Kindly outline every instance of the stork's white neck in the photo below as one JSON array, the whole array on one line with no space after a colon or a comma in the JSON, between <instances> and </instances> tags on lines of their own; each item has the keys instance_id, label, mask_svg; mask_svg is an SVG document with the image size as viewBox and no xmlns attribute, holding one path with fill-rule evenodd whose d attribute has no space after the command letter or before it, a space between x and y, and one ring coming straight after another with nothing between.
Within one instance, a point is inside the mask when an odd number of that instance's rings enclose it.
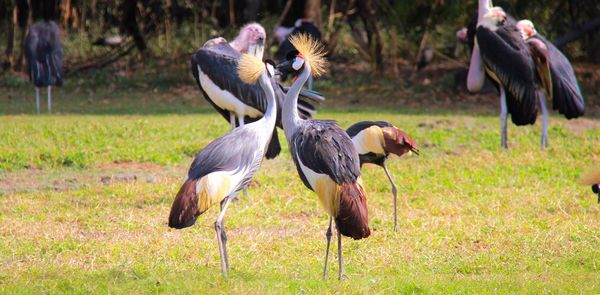
<instances>
[{"instance_id":1,"label":"stork's white neck","mask_svg":"<svg viewBox=\"0 0 600 295\"><path fill-rule=\"evenodd\" d=\"M484 15L490 11L493 6L492 1L490 0L479 0L478 7L478 23L480 22Z\"/></svg>"},{"instance_id":2,"label":"stork's white neck","mask_svg":"<svg viewBox=\"0 0 600 295\"><path fill-rule=\"evenodd\" d=\"M298 106L297 101L301 90L303 86L309 77L311 69L309 63L305 60L304 67L301 73L296 80L288 90L284 98L282 110L282 123L286 137L289 143L293 135L299 127L302 122L302 120L299 116L297 108Z\"/></svg>"}]
</instances>

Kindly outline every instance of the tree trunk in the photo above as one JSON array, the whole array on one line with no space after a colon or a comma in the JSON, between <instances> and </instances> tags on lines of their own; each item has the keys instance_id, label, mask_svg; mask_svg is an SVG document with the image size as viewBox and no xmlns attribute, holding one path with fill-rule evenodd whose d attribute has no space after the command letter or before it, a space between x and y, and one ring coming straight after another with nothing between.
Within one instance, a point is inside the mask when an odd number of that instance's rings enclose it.
<instances>
[{"instance_id":1,"label":"tree trunk","mask_svg":"<svg viewBox=\"0 0 600 295\"><path fill-rule=\"evenodd\" d=\"M27 32L30 25L32 21L32 9L30 9L32 0L17 0L17 4L18 10L17 15L19 27L19 52L16 59L14 66L14 70L19 72L23 68L24 60L24 43Z\"/></svg>"},{"instance_id":2,"label":"tree trunk","mask_svg":"<svg viewBox=\"0 0 600 295\"><path fill-rule=\"evenodd\" d=\"M365 30L367 34L369 49L369 53L371 57L371 62L372 70L380 72L383 70L383 58L382 54L383 48L383 42L379 31L376 12L375 5L372 0L362 0L358 2L359 14L363 22Z\"/></svg>"},{"instance_id":3,"label":"tree trunk","mask_svg":"<svg viewBox=\"0 0 600 295\"><path fill-rule=\"evenodd\" d=\"M11 18L7 23L7 44L5 52L5 59L3 63L3 67L5 70L10 69L14 66L14 58L13 54L14 48L14 39L15 27L17 27L17 7L13 6Z\"/></svg>"},{"instance_id":4,"label":"tree trunk","mask_svg":"<svg viewBox=\"0 0 600 295\"><path fill-rule=\"evenodd\" d=\"M322 22L321 4L321 0L306 0L304 15L305 17L314 21L319 30L323 31Z\"/></svg>"},{"instance_id":5,"label":"tree trunk","mask_svg":"<svg viewBox=\"0 0 600 295\"><path fill-rule=\"evenodd\" d=\"M121 24L123 31L124 31L131 35L140 53L143 53L147 48L146 42L138 24L136 19L137 9L137 0L123 0L121 7L122 15Z\"/></svg>"}]
</instances>

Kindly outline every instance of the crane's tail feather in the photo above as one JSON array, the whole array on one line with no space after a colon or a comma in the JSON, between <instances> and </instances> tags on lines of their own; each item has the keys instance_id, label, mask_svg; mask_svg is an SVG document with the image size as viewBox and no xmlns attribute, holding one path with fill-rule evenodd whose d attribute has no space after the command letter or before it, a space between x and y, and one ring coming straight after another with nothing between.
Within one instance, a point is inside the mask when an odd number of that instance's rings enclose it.
<instances>
[{"instance_id":1,"label":"crane's tail feather","mask_svg":"<svg viewBox=\"0 0 600 295\"><path fill-rule=\"evenodd\" d=\"M340 185L339 209L335 218L336 227L341 234L345 236L351 237L356 240L366 238L370 235L370 230L368 224L368 213L366 195L362 185L358 182L346 182Z\"/></svg>"},{"instance_id":2,"label":"crane's tail feather","mask_svg":"<svg viewBox=\"0 0 600 295\"><path fill-rule=\"evenodd\" d=\"M272 137L268 145L267 150L265 156L268 159L272 159L279 155L279 154L281 150L281 146L278 138L277 127L275 127L273 131Z\"/></svg>"},{"instance_id":3,"label":"crane's tail feather","mask_svg":"<svg viewBox=\"0 0 600 295\"><path fill-rule=\"evenodd\" d=\"M196 187L197 179L193 180L188 179L184 183L177 194L175 199L172 205L169 217L169 227L179 229L185 228L193 225L200 214L198 207L198 196L196 192Z\"/></svg>"}]
</instances>

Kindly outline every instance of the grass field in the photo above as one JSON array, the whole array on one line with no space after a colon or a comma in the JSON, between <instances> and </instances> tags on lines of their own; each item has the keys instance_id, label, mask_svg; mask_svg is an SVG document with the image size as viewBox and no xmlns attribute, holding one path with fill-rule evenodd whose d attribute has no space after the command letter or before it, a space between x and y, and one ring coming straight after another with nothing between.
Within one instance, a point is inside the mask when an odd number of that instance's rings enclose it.
<instances>
[{"instance_id":1,"label":"grass field","mask_svg":"<svg viewBox=\"0 0 600 295\"><path fill-rule=\"evenodd\" d=\"M364 166L363 179L368 194L371 237L360 241L343 238L346 280L338 282L336 254L330 264L330 276L322 280L327 218L318 203L316 195L305 188L296 173L283 137L284 151L277 159L263 162L247 198L242 197L230 207L224 224L229 237L230 279L222 278L213 224L219 209L213 208L200 217L195 226L177 232L166 225L171 203L195 152L228 130L227 123L208 108L191 82L189 87L172 84L169 75L150 85L131 80L100 76L97 86L81 80L70 82L55 93L54 115L33 115L32 88L21 80L9 80L0 99L0 293L8 293L286 293L573 293L600 294L600 207L588 187L577 184L581 172L600 160L600 119L597 114L569 122L555 114L550 121L550 148L544 152L539 151L540 126L517 127L509 125L509 150L500 149L496 105L470 109L433 107L377 108L359 104L341 108L335 100L347 94L327 88L329 100L317 117L335 119L343 128L359 120L387 120L409 133L421 148L421 155L392 159L388 164L399 187L399 231L394 233L391 191L383 170L373 166Z\"/></svg>"}]
</instances>

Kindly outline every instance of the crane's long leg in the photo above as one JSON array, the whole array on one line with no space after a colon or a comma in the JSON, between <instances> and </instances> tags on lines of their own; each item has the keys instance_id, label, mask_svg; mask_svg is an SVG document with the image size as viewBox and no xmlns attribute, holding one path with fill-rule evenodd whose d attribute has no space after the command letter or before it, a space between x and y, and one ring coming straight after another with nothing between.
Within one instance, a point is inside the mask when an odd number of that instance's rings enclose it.
<instances>
[{"instance_id":1,"label":"crane's long leg","mask_svg":"<svg viewBox=\"0 0 600 295\"><path fill-rule=\"evenodd\" d=\"M245 125L244 118L245 117L242 116L238 117L239 128L240 127L241 127Z\"/></svg>"},{"instance_id":2,"label":"crane's long leg","mask_svg":"<svg viewBox=\"0 0 600 295\"><path fill-rule=\"evenodd\" d=\"M383 167L386 174L391 184L392 188L393 197L394 209L394 231L398 232L397 219L397 188L389 172L385 163L384 161L383 163Z\"/></svg>"},{"instance_id":3,"label":"crane's long leg","mask_svg":"<svg viewBox=\"0 0 600 295\"><path fill-rule=\"evenodd\" d=\"M326 232L327 245L326 252L324 269L323 273L323 277L325 280L327 273L328 262L330 245L332 234L332 218L330 215L329 222L329 226L327 231Z\"/></svg>"},{"instance_id":4,"label":"crane's long leg","mask_svg":"<svg viewBox=\"0 0 600 295\"><path fill-rule=\"evenodd\" d=\"M40 110L39 93L39 88L37 87L35 87L36 93L36 108L37 114L40 114Z\"/></svg>"},{"instance_id":5,"label":"crane's long leg","mask_svg":"<svg viewBox=\"0 0 600 295\"><path fill-rule=\"evenodd\" d=\"M540 93L539 94L538 98L539 96L540 105L542 116L542 125L541 146L541 150L543 151L548 145L548 111L546 105L545 98L544 94Z\"/></svg>"},{"instance_id":6,"label":"crane's long leg","mask_svg":"<svg viewBox=\"0 0 600 295\"><path fill-rule=\"evenodd\" d=\"M500 89L501 111L500 115L501 119L501 146L504 148L508 148L507 141L507 109L506 98L505 89L501 86L500 85Z\"/></svg>"},{"instance_id":7,"label":"crane's long leg","mask_svg":"<svg viewBox=\"0 0 600 295\"><path fill-rule=\"evenodd\" d=\"M343 272L343 264L342 253L341 238L341 234L338 229L337 233L338 245L338 252L339 270L338 279L341 280L342 280Z\"/></svg>"},{"instance_id":8,"label":"crane's long leg","mask_svg":"<svg viewBox=\"0 0 600 295\"><path fill-rule=\"evenodd\" d=\"M51 113L51 86L48 86L47 91L47 97L48 109L48 113Z\"/></svg>"},{"instance_id":9,"label":"crane's long leg","mask_svg":"<svg viewBox=\"0 0 600 295\"><path fill-rule=\"evenodd\" d=\"M226 248L226 244L227 238L224 231L222 223L224 217L227 209L232 199L232 196L227 196L221 205L221 211L215 223L215 229L218 242L220 256L221 260L221 265L222 273L226 278L228 275L228 271L229 267L228 262L228 258Z\"/></svg>"}]
</instances>

